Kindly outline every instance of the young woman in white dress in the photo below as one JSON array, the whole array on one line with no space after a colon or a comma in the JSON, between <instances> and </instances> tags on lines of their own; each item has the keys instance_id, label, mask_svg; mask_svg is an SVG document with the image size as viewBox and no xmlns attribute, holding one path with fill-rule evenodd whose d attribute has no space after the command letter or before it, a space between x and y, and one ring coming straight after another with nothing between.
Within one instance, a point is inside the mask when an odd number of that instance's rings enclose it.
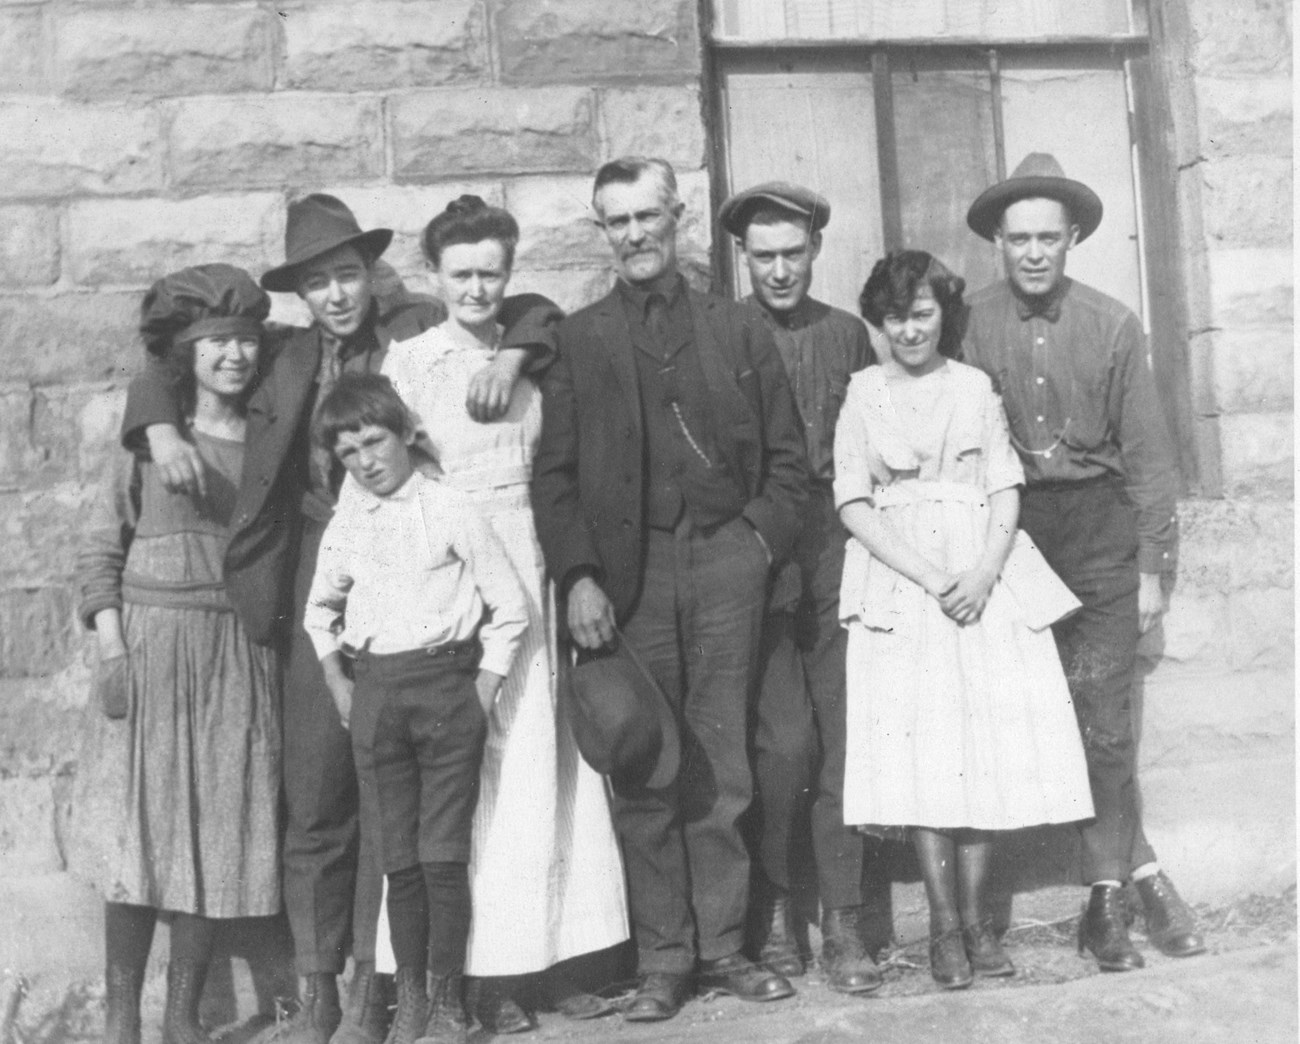
<instances>
[{"instance_id":1,"label":"young woman in white dress","mask_svg":"<svg viewBox=\"0 0 1300 1044\"><path fill-rule=\"evenodd\" d=\"M841 613L849 630L845 819L869 829L905 827L919 859L930 907L932 975L945 989L968 986L974 973L998 977L1015 972L982 909L993 831L1087 818L1093 811L1084 757L1070 697L1048 623L1078 605L1017 528L1022 467L1010 444L1000 402L985 374L954 360L960 346L963 281L923 251L896 251L877 263L861 295L862 314L885 334L889 357L852 377L835 435L835 500L851 538L842 582Z\"/></svg>"},{"instance_id":2,"label":"young woman in white dress","mask_svg":"<svg viewBox=\"0 0 1300 1044\"><path fill-rule=\"evenodd\" d=\"M616 945L629 937L623 873L604 782L579 756L571 732L556 714L556 653L552 601L529 502L531 466L541 426L541 394L531 378L520 376L503 417L486 424L470 418L465 406L470 380L496 353L501 331L497 319L509 279L519 231L512 215L473 196L462 196L429 223L422 240L436 287L448 310L446 323L390 348L382 368L419 421L423 444L440 467L444 481L475 496L505 546L530 596L530 627L522 650L492 713L481 775L470 868L473 913L466 972L480 979L475 1008L481 1022L494 1033L531 1029L532 1019L513 1001L510 977L539 972L569 958ZM579 1005L565 1010L577 1017L601 1012Z\"/></svg>"}]
</instances>

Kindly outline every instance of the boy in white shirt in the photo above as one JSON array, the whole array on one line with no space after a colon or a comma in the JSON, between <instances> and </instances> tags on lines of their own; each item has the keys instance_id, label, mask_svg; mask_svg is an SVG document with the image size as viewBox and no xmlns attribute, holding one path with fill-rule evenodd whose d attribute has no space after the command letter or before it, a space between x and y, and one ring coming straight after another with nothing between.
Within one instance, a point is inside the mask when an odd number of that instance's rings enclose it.
<instances>
[{"instance_id":1,"label":"boy in white shirt","mask_svg":"<svg viewBox=\"0 0 1300 1044\"><path fill-rule=\"evenodd\" d=\"M398 1008L389 1040L396 1044L464 1042L468 1028L460 989L471 914L467 864L487 717L527 626L526 596L504 548L470 499L416 470L412 456L414 421L386 377L365 373L343 375L317 409L312 437L343 463L358 487L342 498L322 539L304 621L344 724L350 728L361 798L362 844L377 844L388 881L388 914L397 966Z\"/></svg>"}]
</instances>

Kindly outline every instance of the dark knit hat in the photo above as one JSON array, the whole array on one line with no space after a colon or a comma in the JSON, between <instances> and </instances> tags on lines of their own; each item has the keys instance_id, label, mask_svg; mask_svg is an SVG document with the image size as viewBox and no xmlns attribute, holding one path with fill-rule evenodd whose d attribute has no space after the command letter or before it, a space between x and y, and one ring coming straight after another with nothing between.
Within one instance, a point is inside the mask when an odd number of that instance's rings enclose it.
<instances>
[{"instance_id":1,"label":"dark knit hat","mask_svg":"<svg viewBox=\"0 0 1300 1044\"><path fill-rule=\"evenodd\" d=\"M269 313L271 300L246 271L228 264L214 263L186 268L166 276L154 283L143 299L139 329L147 350L156 356L164 356L173 345L186 343L210 336L239 336L260 337L263 323Z\"/></svg>"},{"instance_id":2,"label":"dark knit hat","mask_svg":"<svg viewBox=\"0 0 1300 1044\"><path fill-rule=\"evenodd\" d=\"M393 239L393 230L381 228L363 231L351 210L339 198L323 193L314 193L291 202L287 211L285 241L286 262L263 273L260 282L265 290L280 292L294 292L297 288L297 272L301 265L345 245L354 244L365 253L370 261L378 260Z\"/></svg>"},{"instance_id":3,"label":"dark knit hat","mask_svg":"<svg viewBox=\"0 0 1300 1044\"><path fill-rule=\"evenodd\" d=\"M967 216L968 226L984 239L993 240L1006 207L1020 200L1031 198L1045 198L1057 200L1067 208L1073 222L1079 226L1078 243L1087 239L1099 226L1103 212L1102 202L1092 189L1080 182L1065 177L1063 169L1053 155L1045 153L1032 153L1025 157L1009 177L985 190L970 206Z\"/></svg>"}]
</instances>

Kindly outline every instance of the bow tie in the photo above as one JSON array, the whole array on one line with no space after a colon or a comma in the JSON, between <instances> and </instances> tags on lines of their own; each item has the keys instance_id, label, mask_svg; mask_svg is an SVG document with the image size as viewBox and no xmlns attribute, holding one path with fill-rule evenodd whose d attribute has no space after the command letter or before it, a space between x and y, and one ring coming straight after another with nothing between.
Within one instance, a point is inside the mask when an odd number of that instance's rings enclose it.
<instances>
[{"instance_id":1,"label":"bow tie","mask_svg":"<svg viewBox=\"0 0 1300 1044\"><path fill-rule=\"evenodd\" d=\"M1016 306L1018 316L1023 322L1035 317L1044 319L1050 323L1054 323L1059 320L1061 311L1061 294L1056 293L1033 298L1016 297Z\"/></svg>"}]
</instances>

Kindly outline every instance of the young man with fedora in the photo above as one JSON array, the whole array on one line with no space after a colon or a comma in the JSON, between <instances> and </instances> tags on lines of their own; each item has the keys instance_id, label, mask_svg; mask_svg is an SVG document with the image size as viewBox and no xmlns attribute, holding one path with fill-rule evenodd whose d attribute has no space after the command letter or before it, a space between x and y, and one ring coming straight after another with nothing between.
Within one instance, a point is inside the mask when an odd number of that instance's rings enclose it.
<instances>
[{"instance_id":1,"label":"young man with fedora","mask_svg":"<svg viewBox=\"0 0 1300 1044\"><path fill-rule=\"evenodd\" d=\"M811 833L822 912L822 970L831 989L848 994L869 993L883 984L871 954L889 943L892 930L889 882L878 878L879 859L866 858L866 839L845 826L841 807L844 782L846 633L839 620L839 591L847 535L834 508L832 440L850 376L875 361L867 329L859 317L812 298L809 289L831 209L827 199L803 186L771 180L732 195L720 206L719 221L741 247L754 293L745 301L774 339L792 385L810 466L810 496L792 559L773 582L764 627L761 680L756 690L752 726L757 806L753 916L758 958L779 974L800 975L805 970L789 917L790 869L803 838L804 797L812 786Z\"/></svg>"},{"instance_id":2,"label":"young man with fedora","mask_svg":"<svg viewBox=\"0 0 1300 1044\"><path fill-rule=\"evenodd\" d=\"M675 1016L693 986L761 1002L792 995L790 982L742 956L750 861L738 824L753 795L746 738L748 694L755 679L768 568L789 556L806 494L804 451L787 379L770 336L754 316L736 304L690 290L677 269L676 233L684 209L672 167L660 158L626 157L606 163L596 174L592 205L611 248L618 284L607 296L563 321L557 334L557 358L543 382L543 425L530 489L539 540L561 596L560 621L566 638L588 651L626 642L654 676L681 723L682 768L674 785L625 789L615 795L614 819L624 850L640 983L624 1017L635 1022Z\"/></svg>"},{"instance_id":3,"label":"young man with fedora","mask_svg":"<svg viewBox=\"0 0 1300 1044\"><path fill-rule=\"evenodd\" d=\"M1000 249L1007 277L971 296L964 358L988 373L999 390L1026 479L1019 522L1084 606L1053 629L1084 742L1096 816L1080 825L1083 877L1092 889L1079 929L1079 951L1089 950L1105 972L1142 968L1144 961L1129 939L1122 884L1130 879L1141 897L1150 941L1169 956L1189 956L1205 950L1191 912L1159 865L1141 826L1131 702L1139 635L1155 624L1165 609L1165 585L1175 569L1177 539L1175 458L1155 388L1140 320L1123 304L1064 275L1068 252L1097 230L1104 206L1091 188L1067 177L1053 156L1033 152L1006 179L983 192L968 209L968 226Z\"/></svg>"},{"instance_id":4,"label":"young man with fedora","mask_svg":"<svg viewBox=\"0 0 1300 1044\"><path fill-rule=\"evenodd\" d=\"M300 979L299 1011L287 1025L287 1040L304 1044L382 1044L392 988L391 977L374 974L375 940L383 878L372 852L359 852L357 786L349 737L339 719L301 619L321 537L330 518L344 472L331 455L311 446L308 430L313 410L344 372L378 371L390 343L411 338L446 318L442 303L426 298L380 299L375 290L374 265L392 240L391 229L362 230L349 208L332 195L311 194L291 202L287 213L285 262L262 275L263 289L298 293L312 314L312 327L288 330L274 346L249 405L246 459L239 504L223 566L231 600L257 641L285 646L283 779L287 818L284 845L284 896ZM202 489L204 472L179 432L185 428L170 381L160 367L149 367L130 386L122 435L127 446L146 447L172 487ZM555 307L535 294L507 300L510 315L501 353L474 384L467 410L488 420L504 409L521 367L531 358L549 358ZM347 1019L342 1019L336 979L351 952L356 966Z\"/></svg>"}]
</instances>

